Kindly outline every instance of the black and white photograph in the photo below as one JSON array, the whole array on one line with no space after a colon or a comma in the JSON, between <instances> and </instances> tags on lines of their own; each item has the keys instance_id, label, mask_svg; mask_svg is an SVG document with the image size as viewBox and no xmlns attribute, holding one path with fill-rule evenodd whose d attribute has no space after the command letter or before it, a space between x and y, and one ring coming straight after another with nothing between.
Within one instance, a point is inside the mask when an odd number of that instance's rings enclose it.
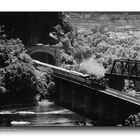
<instances>
[{"instance_id":1,"label":"black and white photograph","mask_svg":"<svg viewBox=\"0 0 140 140\"><path fill-rule=\"evenodd\" d=\"M114 11L66 11L49 11L39 12L35 11L17 12L12 11L4 12L0 12L0 128L14 128L57 127L93 128L106 126L109 127L140 127L140 12Z\"/></svg>"}]
</instances>

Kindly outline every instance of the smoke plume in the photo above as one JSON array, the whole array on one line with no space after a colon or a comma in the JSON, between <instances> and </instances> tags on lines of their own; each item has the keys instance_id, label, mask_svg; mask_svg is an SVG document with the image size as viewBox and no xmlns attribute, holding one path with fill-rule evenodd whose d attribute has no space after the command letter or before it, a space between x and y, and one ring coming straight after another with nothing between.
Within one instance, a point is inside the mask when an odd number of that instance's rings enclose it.
<instances>
[{"instance_id":1,"label":"smoke plume","mask_svg":"<svg viewBox=\"0 0 140 140\"><path fill-rule=\"evenodd\" d=\"M105 77L104 76L106 71L104 67L91 58L90 59L84 60L80 65L80 72L86 73L90 75L95 75L99 78Z\"/></svg>"}]
</instances>

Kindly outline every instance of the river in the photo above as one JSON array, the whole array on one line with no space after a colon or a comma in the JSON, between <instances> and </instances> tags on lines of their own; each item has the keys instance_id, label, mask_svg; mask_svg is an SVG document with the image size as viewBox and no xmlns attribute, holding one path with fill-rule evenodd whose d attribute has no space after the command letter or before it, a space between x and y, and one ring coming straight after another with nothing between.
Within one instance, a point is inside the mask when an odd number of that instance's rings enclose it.
<instances>
[{"instance_id":1,"label":"river","mask_svg":"<svg viewBox=\"0 0 140 140\"><path fill-rule=\"evenodd\" d=\"M46 100L47 101L40 102L38 105L34 106L15 107L7 108L0 111L0 127L4 127L9 126L13 127L18 126L93 126L93 122L89 119L69 110L69 109L64 108L59 106L52 102L50 102Z\"/></svg>"}]
</instances>

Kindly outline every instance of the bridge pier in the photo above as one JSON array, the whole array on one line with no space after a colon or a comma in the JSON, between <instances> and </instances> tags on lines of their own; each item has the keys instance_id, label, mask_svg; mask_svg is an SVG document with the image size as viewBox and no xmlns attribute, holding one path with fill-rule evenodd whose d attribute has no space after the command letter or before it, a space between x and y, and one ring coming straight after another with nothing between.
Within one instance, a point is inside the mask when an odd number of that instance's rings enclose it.
<instances>
[{"instance_id":1,"label":"bridge pier","mask_svg":"<svg viewBox=\"0 0 140 140\"><path fill-rule=\"evenodd\" d=\"M77 103L76 98L77 100L76 91L76 87L74 86L72 86L71 100L71 109L74 110L75 110L76 106L77 108Z\"/></svg>"},{"instance_id":2,"label":"bridge pier","mask_svg":"<svg viewBox=\"0 0 140 140\"><path fill-rule=\"evenodd\" d=\"M123 77L111 76L110 75L109 83L109 87L110 87L117 90L122 91L122 90L124 87L125 86L124 79Z\"/></svg>"},{"instance_id":3,"label":"bridge pier","mask_svg":"<svg viewBox=\"0 0 140 140\"><path fill-rule=\"evenodd\" d=\"M56 103L72 110L80 114L85 116L90 119L97 122L97 125L104 126L113 126L119 124L120 124L126 120L129 115L134 114L138 114L136 113L140 112L140 106L137 105L113 96L102 93L102 92L95 89L90 89L90 88L67 81L63 80L64 79L55 78L55 82L57 87L56 92Z\"/></svg>"},{"instance_id":4,"label":"bridge pier","mask_svg":"<svg viewBox=\"0 0 140 140\"><path fill-rule=\"evenodd\" d=\"M66 81L58 79L58 78L53 79L55 80L56 86L55 100L56 102L57 103L63 106L70 108L72 108L72 100L73 102L72 97L72 91L75 92L75 88L73 91L72 88L73 90L73 85L70 83Z\"/></svg>"},{"instance_id":5,"label":"bridge pier","mask_svg":"<svg viewBox=\"0 0 140 140\"><path fill-rule=\"evenodd\" d=\"M135 80L134 83L136 91L140 92L140 80Z\"/></svg>"},{"instance_id":6,"label":"bridge pier","mask_svg":"<svg viewBox=\"0 0 140 140\"><path fill-rule=\"evenodd\" d=\"M65 92L64 87L62 81L59 85L59 91L58 89L59 95L59 101L57 101L61 104L63 104L64 100L65 100L64 93Z\"/></svg>"},{"instance_id":7,"label":"bridge pier","mask_svg":"<svg viewBox=\"0 0 140 140\"><path fill-rule=\"evenodd\" d=\"M84 91L82 87L78 85L73 85L74 89L73 87L72 94L72 103L71 101L72 105L72 109L79 112L83 114L85 111L84 106L85 108L84 103Z\"/></svg>"},{"instance_id":8,"label":"bridge pier","mask_svg":"<svg viewBox=\"0 0 140 140\"><path fill-rule=\"evenodd\" d=\"M90 99L89 90L88 89L86 90L85 88L84 93L85 98L84 102L85 108L84 107L85 111L84 110L85 114L87 114L88 116L90 109L91 111L90 103Z\"/></svg>"},{"instance_id":9,"label":"bridge pier","mask_svg":"<svg viewBox=\"0 0 140 140\"><path fill-rule=\"evenodd\" d=\"M57 88L56 91L56 102L61 105L65 107L67 107L73 110L74 111L78 112L84 115L84 114L88 114L89 109L90 111L89 104L89 98L90 98L87 93L87 89L86 88L81 86L82 85L75 85L74 83L70 83L66 81L62 80L56 78L56 80L55 78Z\"/></svg>"}]
</instances>

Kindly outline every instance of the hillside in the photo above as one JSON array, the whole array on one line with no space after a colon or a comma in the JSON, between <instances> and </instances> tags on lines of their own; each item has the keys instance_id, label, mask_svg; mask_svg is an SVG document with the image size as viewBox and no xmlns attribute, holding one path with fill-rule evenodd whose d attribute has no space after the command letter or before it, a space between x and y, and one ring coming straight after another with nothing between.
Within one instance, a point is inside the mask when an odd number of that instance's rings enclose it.
<instances>
[{"instance_id":1,"label":"hillside","mask_svg":"<svg viewBox=\"0 0 140 140\"><path fill-rule=\"evenodd\" d=\"M66 13L66 14L69 18L71 23L72 22L77 26L80 32L91 31L89 30L98 24L108 24L115 27L120 28L121 28L126 26L131 28L132 27L139 29L140 27L140 13L138 12L120 12L73 12L69 13Z\"/></svg>"},{"instance_id":2,"label":"hillside","mask_svg":"<svg viewBox=\"0 0 140 140\"><path fill-rule=\"evenodd\" d=\"M112 65L113 61L116 59L129 59L140 60L140 13L129 13L127 12L123 13L119 12L113 13L101 12L103 13L91 12L67 12L66 15L67 19L71 25L75 29L71 32L67 33L64 40L62 39L63 48L62 53L62 63L69 64L80 64L87 59L93 60L96 61L106 69L109 69Z\"/></svg>"}]
</instances>

